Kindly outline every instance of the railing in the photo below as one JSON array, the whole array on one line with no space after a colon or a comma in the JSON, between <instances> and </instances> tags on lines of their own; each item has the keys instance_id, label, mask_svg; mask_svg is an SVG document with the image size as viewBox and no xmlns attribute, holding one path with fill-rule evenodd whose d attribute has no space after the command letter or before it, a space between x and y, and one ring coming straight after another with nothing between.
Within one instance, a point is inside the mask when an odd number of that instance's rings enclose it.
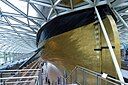
<instances>
[{"instance_id":1,"label":"railing","mask_svg":"<svg viewBox=\"0 0 128 85\"><path fill-rule=\"evenodd\" d=\"M41 76L41 69L23 69L21 70L0 70L1 77L0 80L0 85L19 85L20 83L20 85L24 84L31 85L42 85L41 80L42 79ZM15 75L16 72L17 74L16 76L12 76Z\"/></svg>"},{"instance_id":2,"label":"railing","mask_svg":"<svg viewBox=\"0 0 128 85\"><path fill-rule=\"evenodd\" d=\"M66 83L62 85L65 85L70 84L85 85L128 85L128 83L122 82L116 79L112 78L108 76L106 76L108 75L104 73L102 74L98 73L82 67L80 66L76 66L69 75L65 78L63 76L64 83Z\"/></svg>"},{"instance_id":3,"label":"railing","mask_svg":"<svg viewBox=\"0 0 128 85\"><path fill-rule=\"evenodd\" d=\"M61 76L60 81L58 84L58 80L54 82L52 82L56 85L66 85L70 84L83 85L128 85L128 83L122 82L116 79L110 77L105 74L106 73L101 74L90 70L82 67L80 66L76 66L68 76ZM23 69L21 70L0 70L0 72L2 75L0 79L0 85L19 85L17 84L22 85L43 85L42 76L42 74L41 69ZM15 74L16 71L18 74L17 76L13 76L9 77L6 75L10 75ZM22 76L26 74L27 74L26 76Z\"/></svg>"},{"instance_id":4,"label":"railing","mask_svg":"<svg viewBox=\"0 0 128 85\"><path fill-rule=\"evenodd\" d=\"M13 85L17 84L16 80L17 82L18 80L18 84L23 84L24 83L32 85L39 85L38 76L28 76L26 77L12 77L4 78L0 78L1 82L0 81L0 85L7 85L10 84L8 85L12 84L10 85L14 84ZM20 79L26 79L22 81ZM12 81L7 81L6 83L6 80L10 80ZM27 81L26 82L26 80L27 80Z\"/></svg>"}]
</instances>

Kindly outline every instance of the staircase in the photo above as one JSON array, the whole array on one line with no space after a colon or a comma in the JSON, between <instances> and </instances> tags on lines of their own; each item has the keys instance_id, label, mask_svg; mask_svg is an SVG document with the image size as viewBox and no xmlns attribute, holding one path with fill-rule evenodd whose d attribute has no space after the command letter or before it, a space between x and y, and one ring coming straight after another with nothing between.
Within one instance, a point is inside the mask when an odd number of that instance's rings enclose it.
<instances>
[{"instance_id":1,"label":"staircase","mask_svg":"<svg viewBox=\"0 0 128 85\"><path fill-rule=\"evenodd\" d=\"M38 85L39 83L39 75L41 71L41 69L39 69L39 60L40 59L36 60L31 63L22 69L20 70L0 70L2 77L1 75L0 82L1 80L0 85Z\"/></svg>"},{"instance_id":2,"label":"staircase","mask_svg":"<svg viewBox=\"0 0 128 85\"><path fill-rule=\"evenodd\" d=\"M58 80L55 81L50 84L51 85L124 85L128 85L128 83L125 83L118 80L110 77L105 73L102 74L100 73L95 72L80 66L76 66L68 76L61 76L61 79L59 84L58 84ZM4 76L5 77L0 78L0 85L49 85L48 83L49 82L45 82L42 77L43 75L41 71L41 69L39 69L40 65L39 59L35 61L30 64L26 67L20 70L0 70L0 73L1 71L3 75L8 73L8 74L15 73L13 72L17 73L17 75L8 77ZM46 75L45 76L46 78Z\"/></svg>"}]
</instances>

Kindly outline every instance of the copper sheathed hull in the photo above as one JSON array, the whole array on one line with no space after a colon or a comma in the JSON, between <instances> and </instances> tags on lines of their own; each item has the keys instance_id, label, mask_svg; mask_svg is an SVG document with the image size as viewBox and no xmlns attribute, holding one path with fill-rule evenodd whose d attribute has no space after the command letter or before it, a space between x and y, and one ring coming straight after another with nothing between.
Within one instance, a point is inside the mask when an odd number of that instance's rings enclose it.
<instances>
[{"instance_id":1,"label":"copper sheathed hull","mask_svg":"<svg viewBox=\"0 0 128 85\"><path fill-rule=\"evenodd\" d=\"M42 54L42 58L52 63L62 70L65 70L69 72L77 65L82 66L91 70L98 72L104 72L112 76L117 77L117 73L116 73L114 65L113 65L110 53L105 39L99 24L94 22L87 25L83 26L82 26L73 30L69 31L53 37L45 41L44 49L44 53ZM103 22L105 26L110 40L116 55L119 64L120 66L120 43L116 25L111 15L107 15L107 16L104 20L103 18Z\"/></svg>"}]
</instances>

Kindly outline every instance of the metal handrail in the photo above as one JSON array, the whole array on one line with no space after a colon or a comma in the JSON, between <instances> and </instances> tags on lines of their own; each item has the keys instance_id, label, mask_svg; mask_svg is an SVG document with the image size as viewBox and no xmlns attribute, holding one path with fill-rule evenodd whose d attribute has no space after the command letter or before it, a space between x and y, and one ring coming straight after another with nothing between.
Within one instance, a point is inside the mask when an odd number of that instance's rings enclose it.
<instances>
[{"instance_id":1,"label":"metal handrail","mask_svg":"<svg viewBox=\"0 0 128 85\"><path fill-rule=\"evenodd\" d=\"M68 80L72 75L72 74L78 70L80 70L86 73L88 73L92 75L97 77L98 78L102 79L110 83L117 84L117 83L121 84L128 85L128 83L123 82L119 80L112 78L108 76L105 78L102 77L102 74L96 72L83 67L77 65L65 79ZM62 78L64 78L63 76ZM76 75L77 75L77 74L76 73Z\"/></svg>"},{"instance_id":2,"label":"metal handrail","mask_svg":"<svg viewBox=\"0 0 128 85\"><path fill-rule=\"evenodd\" d=\"M0 72L3 72L1 73L6 72L18 72L21 71L19 72L24 71L38 71L42 69L22 69L20 70L0 70Z\"/></svg>"},{"instance_id":3,"label":"metal handrail","mask_svg":"<svg viewBox=\"0 0 128 85\"><path fill-rule=\"evenodd\" d=\"M40 69L32 69L33 65L30 69L26 69L16 70L0 70L1 73L3 74L7 72L11 73L12 72L17 72L12 76L10 77L15 77L20 71L20 73L25 72L25 74L28 74L28 72L33 71L40 71ZM38 63L38 62L39 61L35 62ZM7 79L6 81L8 81ZM35 64L34 63L34 65L35 65Z\"/></svg>"},{"instance_id":4,"label":"metal handrail","mask_svg":"<svg viewBox=\"0 0 128 85\"><path fill-rule=\"evenodd\" d=\"M75 70L76 72L77 67L77 65L66 78L67 79L72 75ZM63 76L63 78L64 78L64 77Z\"/></svg>"},{"instance_id":5,"label":"metal handrail","mask_svg":"<svg viewBox=\"0 0 128 85\"><path fill-rule=\"evenodd\" d=\"M15 73L10 73L12 72L8 73L2 73L2 75L11 75L15 75ZM27 72L27 74L29 74L34 73L32 72ZM19 72L22 73L26 73L26 71L22 71L24 72ZM41 71L39 70L37 70L37 71ZM35 71L34 72L36 72L36 69ZM12 76L14 77L16 76Z\"/></svg>"},{"instance_id":6,"label":"metal handrail","mask_svg":"<svg viewBox=\"0 0 128 85\"><path fill-rule=\"evenodd\" d=\"M101 77L102 75L102 74L92 71L88 69L84 68L80 66L77 67L80 68L92 73L103 79L105 80L106 79L102 77ZM127 84L128 85L128 83L123 82L119 80L112 78L108 76L105 78L110 80L113 81L114 81L118 83Z\"/></svg>"},{"instance_id":7,"label":"metal handrail","mask_svg":"<svg viewBox=\"0 0 128 85\"><path fill-rule=\"evenodd\" d=\"M2 82L0 82L0 84L4 85L7 84L16 84L17 82L13 81L9 82L5 81L10 79L13 80L26 79L31 79L33 80L27 80L29 81L24 80L26 81L20 81L22 80L18 81L18 83L29 83L33 81L34 78L34 81L37 80L38 80L38 76L25 76L23 77L10 77L4 78L0 78L0 80L2 80ZM37 81L34 83L39 82Z\"/></svg>"},{"instance_id":8,"label":"metal handrail","mask_svg":"<svg viewBox=\"0 0 128 85\"><path fill-rule=\"evenodd\" d=\"M38 78L38 76L26 76L22 77L10 77L4 78L0 78L0 80L13 79L29 79L34 78Z\"/></svg>"},{"instance_id":9,"label":"metal handrail","mask_svg":"<svg viewBox=\"0 0 128 85\"><path fill-rule=\"evenodd\" d=\"M27 76L23 75L25 76L18 77L12 76L10 77L6 77L0 78L1 82L0 84L4 85L7 84L16 84L19 83L17 84L26 83L30 83L34 81L35 85L36 85L40 82L38 81L39 75L37 76L31 75ZM33 74L31 73L35 72L39 71L38 72L42 70L40 69L23 69L21 70L1 70L2 73L6 73L10 72L8 73L15 72L21 72L19 73L25 72L26 73L27 72L28 74L28 71L33 71L29 73ZM8 81L9 80L11 81Z\"/></svg>"},{"instance_id":10,"label":"metal handrail","mask_svg":"<svg viewBox=\"0 0 128 85\"><path fill-rule=\"evenodd\" d=\"M34 80L29 80L31 81L19 81L19 83L29 83L33 81ZM4 82L7 84L15 84L17 82ZM2 83L1 82L1 84L2 84Z\"/></svg>"},{"instance_id":11,"label":"metal handrail","mask_svg":"<svg viewBox=\"0 0 128 85\"><path fill-rule=\"evenodd\" d=\"M40 84L39 83L38 78L39 78L39 74L38 76L34 75L35 72L39 72L42 70L40 69L36 69L36 67L39 62L39 60L37 60L31 67L30 69L23 69L17 70L19 69L13 70L0 70L0 73L5 75L8 74L14 73L14 76L0 78L1 82L0 84L4 85L5 83L8 84L12 84L10 83L16 84L27 83L31 83L34 78L35 83L38 83L34 85ZM18 77L15 76L20 73L24 73L22 76ZM36 76L36 78L33 77ZM13 82L14 81L16 82Z\"/></svg>"},{"instance_id":12,"label":"metal handrail","mask_svg":"<svg viewBox=\"0 0 128 85\"><path fill-rule=\"evenodd\" d=\"M7 72L17 72L11 77L15 77L19 72L22 73L20 72L24 72L28 71L26 72L31 71L37 71L39 69L35 69L29 68L31 69L25 69L17 70L19 69L13 70L0 70L1 75L2 74L5 74Z\"/></svg>"},{"instance_id":13,"label":"metal handrail","mask_svg":"<svg viewBox=\"0 0 128 85\"><path fill-rule=\"evenodd\" d=\"M39 60L38 61L33 64L35 65L31 65L33 66L29 69L31 69L38 64ZM23 78L26 74L27 75L28 72L32 70L28 70L24 75L22 75ZM19 80L22 81L22 79ZM33 72L30 74L31 75ZM17 84L19 83L18 81Z\"/></svg>"}]
</instances>

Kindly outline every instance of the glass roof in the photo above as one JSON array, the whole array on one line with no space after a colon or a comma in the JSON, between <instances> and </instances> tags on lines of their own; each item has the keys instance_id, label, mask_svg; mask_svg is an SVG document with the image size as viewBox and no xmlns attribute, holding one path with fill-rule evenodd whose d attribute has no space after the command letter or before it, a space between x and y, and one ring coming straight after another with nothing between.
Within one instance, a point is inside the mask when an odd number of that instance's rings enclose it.
<instances>
[{"instance_id":1,"label":"glass roof","mask_svg":"<svg viewBox=\"0 0 128 85\"><path fill-rule=\"evenodd\" d=\"M94 7L94 5L93 3L98 6L98 5L109 4L121 17L127 24L128 20L128 0L96 0L93 2L92 3L93 0L0 0L0 51L4 52L21 53L29 53L34 51L37 49L36 42L36 35L39 29L46 23L55 17L60 15L68 13L74 11L89 8ZM124 24L121 20L118 20L117 24L120 35L121 43L128 43L128 25Z\"/></svg>"}]
</instances>

